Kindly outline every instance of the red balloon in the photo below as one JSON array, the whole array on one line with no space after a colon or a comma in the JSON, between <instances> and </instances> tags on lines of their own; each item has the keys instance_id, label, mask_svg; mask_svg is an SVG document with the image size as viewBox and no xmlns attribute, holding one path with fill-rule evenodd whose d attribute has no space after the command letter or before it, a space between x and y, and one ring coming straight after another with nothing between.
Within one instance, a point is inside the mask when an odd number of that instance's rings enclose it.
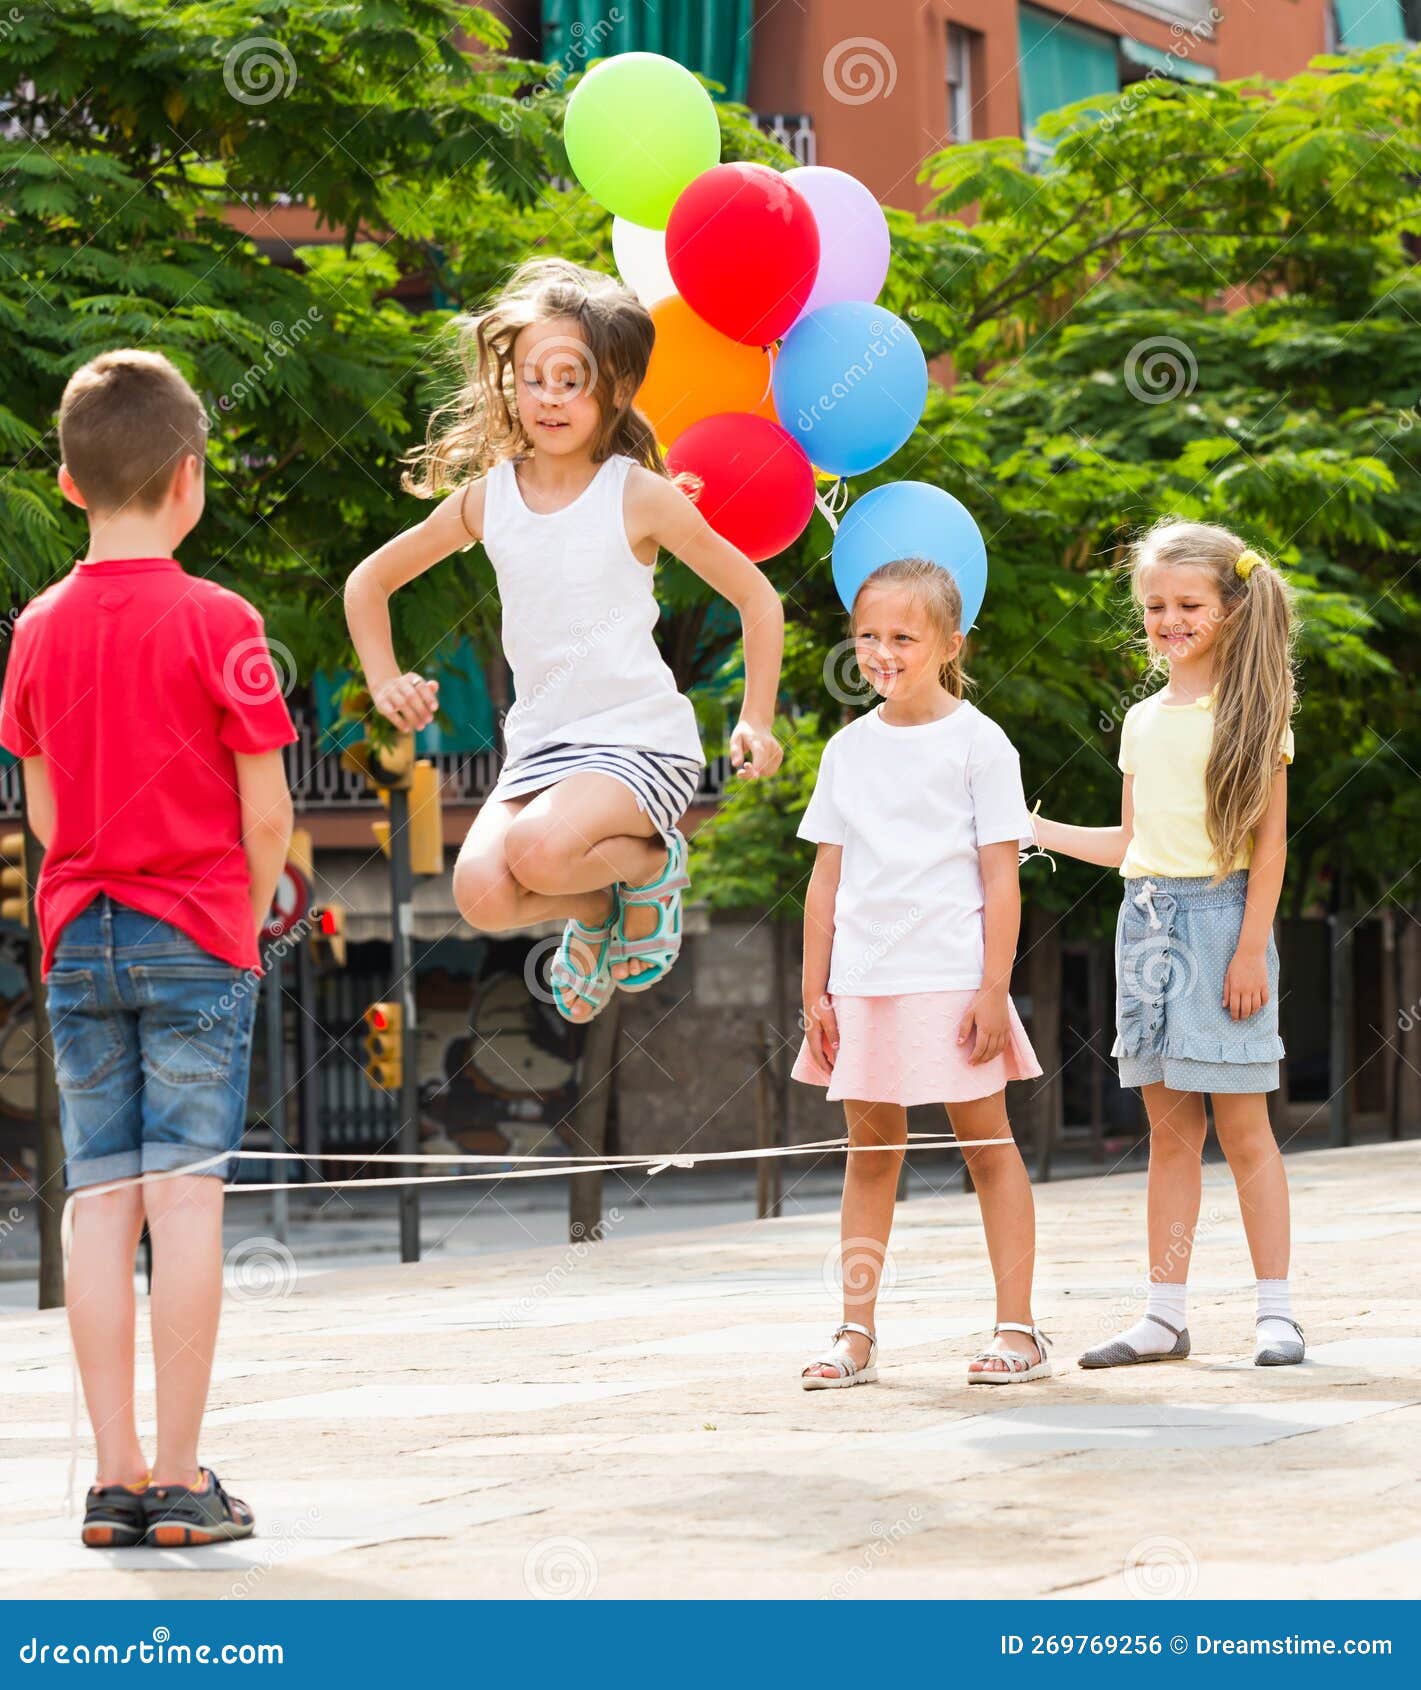
<instances>
[{"instance_id":1,"label":"red balloon","mask_svg":"<svg viewBox=\"0 0 1421 1690\"><path fill-rule=\"evenodd\" d=\"M677 198L666 229L666 259L680 295L707 323L738 342L763 346L787 332L803 309L818 274L820 243L818 227L808 202L782 175L766 166L744 162L717 165L694 179Z\"/></svg>"},{"instance_id":2,"label":"red balloon","mask_svg":"<svg viewBox=\"0 0 1421 1690\"><path fill-rule=\"evenodd\" d=\"M777 555L801 536L809 521L816 500L814 472L804 449L783 426L748 412L727 412L704 418L683 432L667 453L666 462L673 475L688 470L704 483L696 504L713 529L758 563Z\"/></svg>"}]
</instances>

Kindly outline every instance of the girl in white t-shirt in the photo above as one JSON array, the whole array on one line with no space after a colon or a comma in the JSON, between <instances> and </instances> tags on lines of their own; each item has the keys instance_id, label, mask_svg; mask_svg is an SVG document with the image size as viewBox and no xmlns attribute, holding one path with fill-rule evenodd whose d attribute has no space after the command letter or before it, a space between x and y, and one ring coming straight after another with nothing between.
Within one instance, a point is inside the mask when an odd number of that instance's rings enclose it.
<instances>
[{"instance_id":1,"label":"girl in white t-shirt","mask_svg":"<svg viewBox=\"0 0 1421 1690\"><path fill-rule=\"evenodd\" d=\"M841 1218L844 1312L830 1351L803 1370L804 1389L833 1388L875 1381L878 1355L873 1316L892 1217L910 1104L942 1103L964 1151L980 1204L997 1286L994 1341L968 1364L969 1382L1012 1384L1050 1375L1044 1339L1033 1323L1034 1207L1027 1172L1011 1137L1003 1096L1006 1081L1042 1073L1008 992L1020 921L1017 850L1033 838L1015 750L1002 730L963 698L961 597L949 572L916 557L888 563L871 573L854 600L852 622L858 663L883 701L829 739L799 834L819 844L805 911L803 986L805 1037L792 1074L844 1102L850 1143Z\"/></svg>"}]
</instances>

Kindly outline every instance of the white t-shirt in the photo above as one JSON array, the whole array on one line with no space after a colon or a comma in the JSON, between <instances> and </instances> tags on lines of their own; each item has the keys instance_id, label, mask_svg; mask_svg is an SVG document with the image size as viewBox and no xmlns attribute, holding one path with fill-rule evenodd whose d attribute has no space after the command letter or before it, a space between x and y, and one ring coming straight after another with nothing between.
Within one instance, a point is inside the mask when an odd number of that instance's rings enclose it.
<instances>
[{"instance_id":1,"label":"white t-shirt","mask_svg":"<svg viewBox=\"0 0 1421 1690\"><path fill-rule=\"evenodd\" d=\"M825 746L812 798L797 831L801 838L843 846L828 989L831 994L871 996L980 988L983 972L983 888L977 852L981 846L1007 841L1030 845L1033 836L1015 749L1001 728L965 700L937 721L908 726L889 725L877 706L836 733Z\"/></svg>"}]
</instances>

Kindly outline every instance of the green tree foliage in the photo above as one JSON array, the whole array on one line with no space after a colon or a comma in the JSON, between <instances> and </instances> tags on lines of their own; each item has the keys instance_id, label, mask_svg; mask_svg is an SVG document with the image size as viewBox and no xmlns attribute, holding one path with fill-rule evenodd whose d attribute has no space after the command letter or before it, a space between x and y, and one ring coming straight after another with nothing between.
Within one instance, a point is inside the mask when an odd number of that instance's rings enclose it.
<instances>
[{"instance_id":1,"label":"green tree foliage","mask_svg":"<svg viewBox=\"0 0 1421 1690\"><path fill-rule=\"evenodd\" d=\"M1028 787L1051 815L1101 825L1119 813L1118 729L1126 707L1152 688L1121 567L1131 539L1163 513L1224 522L1285 567L1301 611L1302 698L1291 793L1290 907L1297 909L1344 876L1358 902L1415 896L1414 842L1421 824L1421 730L1415 688L1421 518L1416 471L1421 454L1421 290L1412 261L1421 160L1421 55L1381 52L1324 60L1288 83L1184 84L1156 78L1128 90L1101 114L1098 99L1046 120L1055 155L1044 174L1027 171L1022 142L1002 138L946 150L923 167L936 196L923 219L893 212L894 262L883 302L913 321L929 355L950 358L956 380L933 388L921 427L897 456L852 488L917 477L948 488L972 510L987 539L991 573L986 606L967 652L977 701L1021 747ZM799 625L826 652L845 634L817 522L797 555L773 565ZM1056 874L1027 869L1032 892L1090 924L1104 920L1111 892L1099 872L1064 863ZM807 875L810 855L785 836L787 873Z\"/></svg>"}]
</instances>

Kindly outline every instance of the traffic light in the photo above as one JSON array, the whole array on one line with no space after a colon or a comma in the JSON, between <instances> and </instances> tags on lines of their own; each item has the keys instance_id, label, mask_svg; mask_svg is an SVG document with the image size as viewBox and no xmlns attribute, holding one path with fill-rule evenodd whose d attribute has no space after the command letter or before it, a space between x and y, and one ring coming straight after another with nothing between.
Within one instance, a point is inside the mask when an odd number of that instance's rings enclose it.
<instances>
[{"instance_id":1,"label":"traffic light","mask_svg":"<svg viewBox=\"0 0 1421 1690\"><path fill-rule=\"evenodd\" d=\"M414 765L414 735L410 733L396 734L391 742L377 747L367 739L348 746L341 753L342 764L360 775L373 788L383 796L387 790L397 788L407 789L412 785Z\"/></svg>"},{"instance_id":2,"label":"traffic light","mask_svg":"<svg viewBox=\"0 0 1421 1690\"><path fill-rule=\"evenodd\" d=\"M0 857L3 861L3 872L0 876L4 896L0 906L0 917L16 922L25 927L29 927L29 890L26 876L25 855L25 835L23 831L15 831L0 837Z\"/></svg>"},{"instance_id":3,"label":"traffic light","mask_svg":"<svg viewBox=\"0 0 1421 1690\"><path fill-rule=\"evenodd\" d=\"M421 759L415 764L409 800L409 837L411 869L414 874L442 875L444 867L444 848L442 826L441 782L438 772L429 759Z\"/></svg>"},{"instance_id":4,"label":"traffic light","mask_svg":"<svg viewBox=\"0 0 1421 1690\"><path fill-rule=\"evenodd\" d=\"M363 1070L373 1086L384 1091L399 1091L403 1078L402 1055L403 1014L401 1005L395 1001L371 1004L364 1013L366 1058Z\"/></svg>"},{"instance_id":5,"label":"traffic light","mask_svg":"<svg viewBox=\"0 0 1421 1690\"><path fill-rule=\"evenodd\" d=\"M312 911L311 946L312 957L318 966L326 964L336 968L345 968L347 961L345 922L346 910L344 906L331 904Z\"/></svg>"},{"instance_id":6,"label":"traffic light","mask_svg":"<svg viewBox=\"0 0 1421 1690\"><path fill-rule=\"evenodd\" d=\"M423 875L441 875L444 870L444 847L442 825L442 785L438 771L429 759L420 759L413 765L409 786L408 840L411 873ZM373 835L382 853L389 858L391 824L385 820L371 823ZM388 809L390 801L388 788L378 788L378 797Z\"/></svg>"}]
</instances>

